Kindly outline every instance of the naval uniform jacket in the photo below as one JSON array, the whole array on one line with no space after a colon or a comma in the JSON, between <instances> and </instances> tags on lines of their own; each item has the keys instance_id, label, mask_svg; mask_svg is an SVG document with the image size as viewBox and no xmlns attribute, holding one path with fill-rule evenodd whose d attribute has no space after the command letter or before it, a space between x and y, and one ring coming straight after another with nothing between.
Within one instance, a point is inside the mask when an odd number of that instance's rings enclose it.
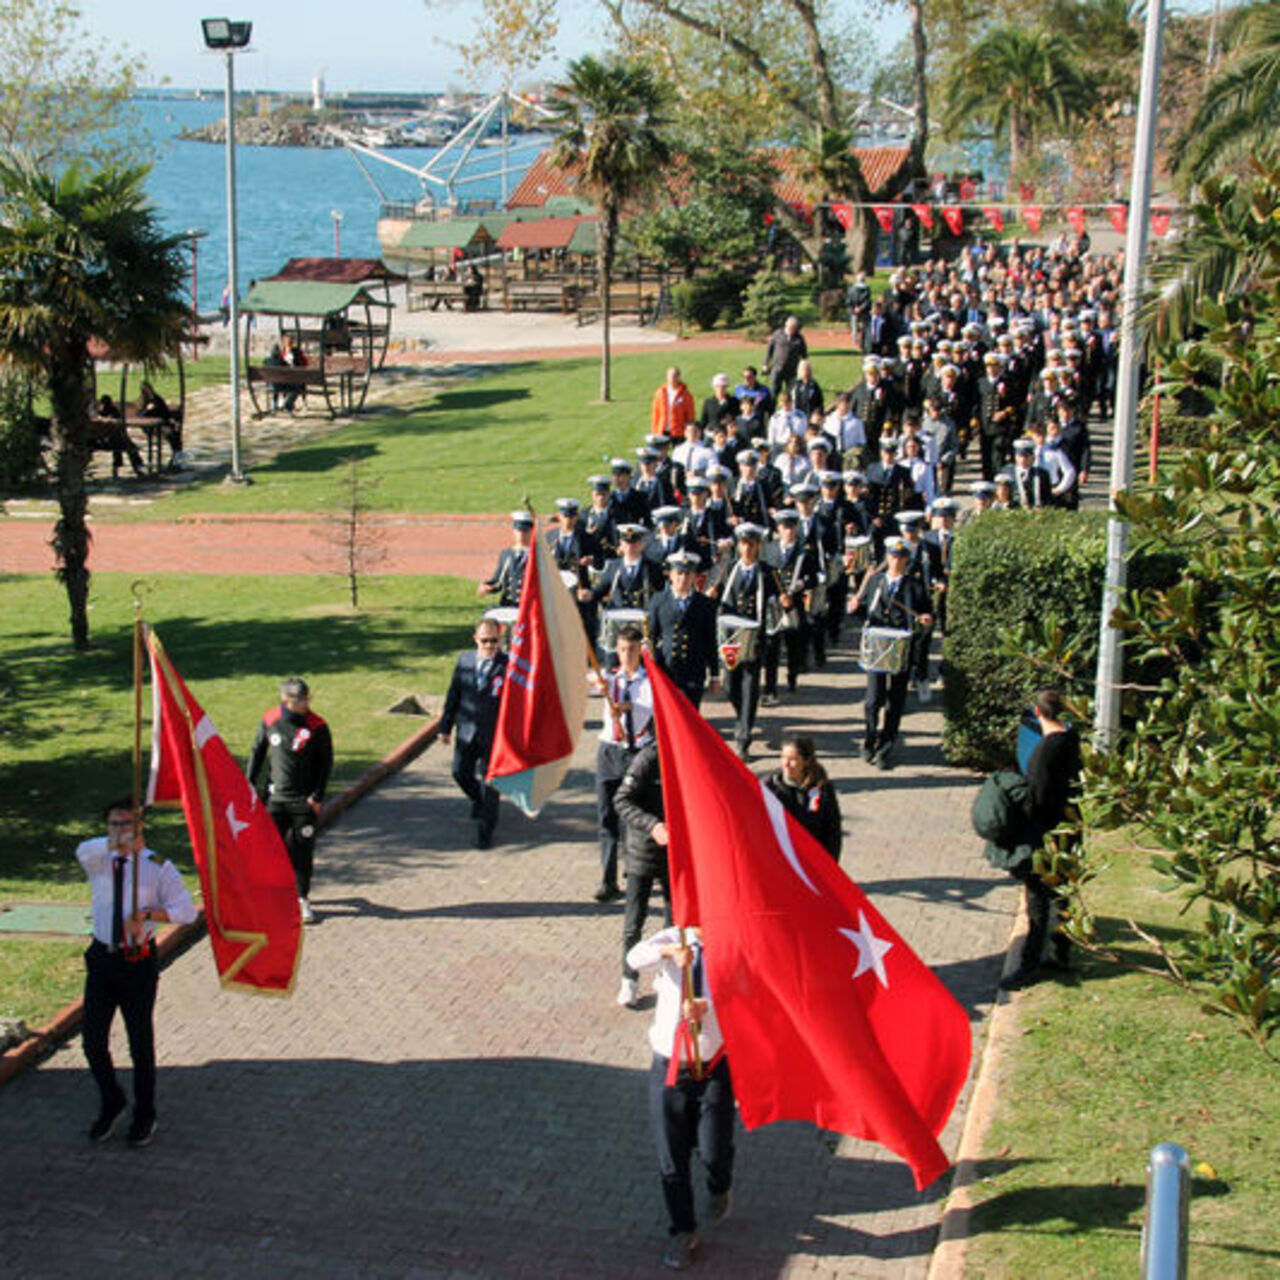
<instances>
[{"instance_id":1,"label":"naval uniform jacket","mask_svg":"<svg viewBox=\"0 0 1280 1280\"><path fill-rule=\"evenodd\" d=\"M679 686L701 688L707 679L716 677L718 662L716 604L706 596L696 591L687 596L684 607L669 587L656 595L648 605L649 630L653 656L661 669Z\"/></svg>"}]
</instances>

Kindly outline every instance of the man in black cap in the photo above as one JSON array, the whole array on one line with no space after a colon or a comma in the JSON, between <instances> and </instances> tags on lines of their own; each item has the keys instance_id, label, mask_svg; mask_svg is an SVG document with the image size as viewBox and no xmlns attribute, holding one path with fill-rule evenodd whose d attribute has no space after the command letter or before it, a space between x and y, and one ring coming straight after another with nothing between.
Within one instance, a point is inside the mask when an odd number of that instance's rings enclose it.
<instances>
[{"instance_id":1,"label":"man in black cap","mask_svg":"<svg viewBox=\"0 0 1280 1280\"><path fill-rule=\"evenodd\" d=\"M534 519L530 511L518 510L510 513L512 533L512 546L504 549L500 554L492 574L478 585L476 595L481 596L498 593L500 607L518 608L520 600L528 554L532 539Z\"/></svg>"},{"instance_id":2,"label":"man in black cap","mask_svg":"<svg viewBox=\"0 0 1280 1280\"><path fill-rule=\"evenodd\" d=\"M310 688L302 677L289 677L280 686L281 702L266 713L259 725L246 769L247 777L266 806L283 839L295 873L301 917L306 925L316 920L309 901L317 824L333 764L332 734L326 722L310 708Z\"/></svg>"},{"instance_id":3,"label":"man in black cap","mask_svg":"<svg viewBox=\"0 0 1280 1280\"><path fill-rule=\"evenodd\" d=\"M695 589L695 579L700 566L698 554L683 549L670 556L667 561L670 578L668 586L653 598L648 609L649 637L654 659L696 708L700 707L705 687L709 684L713 692L718 689L718 657L716 641L716 607L710 599Z\"/></svg>"},{"instance_id":4,"label":"man in black cap","mask_svg":"<svg viewBox=\"0 0 1280 1280\"><path fill-rule=\"evenodd\" d=\"M871 533L875 540L877 559L881 554L885 540L896 532L894 517L898 511L917 506L921 501L913 483L910 470L897 461L898 440L894 437L885 433L879 441L879 461L868 468L866 475L867 492L866 507L871 520Z\"/></svg>"},{"instance_id":5,"label":"man in black cap","mask_svg":"<svg viewBox=\"0 0 1280 1280\"><path fill-rule=\"evenodd\" d=\"M444 745L450 744L456 727L457 739L453 754L452 773L455 781L471 801L471 817L476 823L475 845L480 848L489 848L498 819L500 794L484 781L495 730L508 656L500 647L500 626L493 619L481 619L474 631L475 648L461 655L457 660L446 699L437 739Z\"/></svg>"},{"instance_id":6,"label":"man in black cap","mask_svg":"<svg viewBox=\"0 0 1280 1280\"><path fill-rule=\"evenodd\" d=\"M583 531L594 541L594 567L599 569L617 553L616 525L610 500L611 480L607 475L600 474L589 477L588 482L591 488L590 505L582 521Z\"/></svg>"},{"instance_id":7,"label":"man in black cap","mask_svg":"<svg viewBox=\"0 0 1280 1280\"><path fill-rule=\"evenodd\" d=\"M1034 463L1036 445L1032 439L1023 437L1013 443L1014 466L1012 472L1012 504L1018 508L1037 509L1051 505L1053 501L1052 480L1047 471Z\"/></svg>"}]
</instances>

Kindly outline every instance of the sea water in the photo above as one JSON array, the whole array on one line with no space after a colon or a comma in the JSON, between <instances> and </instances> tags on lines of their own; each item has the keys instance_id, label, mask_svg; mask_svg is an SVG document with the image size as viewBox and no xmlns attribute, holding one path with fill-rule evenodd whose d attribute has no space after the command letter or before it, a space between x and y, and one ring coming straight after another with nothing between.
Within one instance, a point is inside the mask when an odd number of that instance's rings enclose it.
<instances>
[{"instance_id":1,"label":"sea water","mask_svg":"<svg viewBox=\"0 0 1280 1280\"><path fill-rule=\"evenodd\" d=\"M342 257L380 257L376 226L383 201L416 201L424 191L416 176L362 157L368 176L345 148L236 146L238 272L242 297L252 280L274 275L290 257L333 255L335 210L342 213L337 229ZM180 130L202 126L223 117L222 98L202 100L141 98L134 105L153 149L154 165L146 186L165 230L174 234L201 231L195 256L200 311L216 310L227 280L227 213L224 145L179 139ZM386 154L418 169L434 154L430 148L389 149ZM501 199L501 179L497 177L466 187L465 196ZM491 148L485 170L496 169L498 161ZM527 150L523 157L530 163L537 150Z\"/></svg>"}]
</instances>

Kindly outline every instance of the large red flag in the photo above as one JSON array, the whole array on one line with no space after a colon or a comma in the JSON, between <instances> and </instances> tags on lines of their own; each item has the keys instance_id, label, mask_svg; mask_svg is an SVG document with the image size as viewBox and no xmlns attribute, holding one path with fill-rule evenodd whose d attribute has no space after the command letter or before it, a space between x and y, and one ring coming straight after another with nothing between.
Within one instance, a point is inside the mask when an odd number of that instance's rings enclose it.
<instances>
[{"instance_id":1,"label":"large red flag","mask_svg":"<svg viewBox=\"0 0 1280 1280\"><path fill-rule=\"evenodd\" d=\"M301 954L301 922L294 874L279 832L214 725L182 681L152 628L145 629L153 689L153 749L147 803L181 800L203 891L206 922L220 979L224 986L262 994L291 994Z\"/></svg>"},{"instance_id":2,"label":"large red flag","mask_svg":"<svg viewBox=\"0 0 1280 1280\"><path fill-rule=\"evenodd\" d=\"M922 1189L947 1169L950 1162L937 1141L967 1077L971 1046L968 1017L961 1006L823 849L785 811L655 665L649 663L667 821L674 918L681 924L702 926L708 970L741 1114L748 1129L777 1120L800 1120L881 1143L906 1159Z\"/></svg>"},{"instance_id":3,"label":"large red flag","mask_svg":"<svg viewBox=\"0 0 1280 1280\"><path fill-rule=\"evenodd\" d=\"M577 606L560 576L546 542L535 530L525 569L518 615L512 634L510 654L488 766L488 782L534 817L567 773L584 722L586 705L587 638Z\"/></svg>"}]
</instances>

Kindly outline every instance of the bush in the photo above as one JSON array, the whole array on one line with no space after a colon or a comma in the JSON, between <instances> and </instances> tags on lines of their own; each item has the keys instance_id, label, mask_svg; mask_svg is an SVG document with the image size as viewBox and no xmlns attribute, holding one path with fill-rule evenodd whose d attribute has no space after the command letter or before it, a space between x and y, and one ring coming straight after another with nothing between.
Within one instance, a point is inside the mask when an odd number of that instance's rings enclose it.
<instances>
[{"instance_id":1,"label":"bush","mask_svg":"<svg viewBox=\"0 0 1280 1280\"><path fill-rule=\"evenodd\" d=\"M742 307L742 292L745 282L738 272L722 270L711 274L679 282L672 289L672 308L681 324L694 324L702 330L711 330L719 321L731 324L736 322Z\"/></svg>"},{"instance_id":2,"label":"bush","mask_svg":"<svg viewBox=\"0 0 1280 1280\"><path fill-rule=\"evenodd\" d=\"M1090 676L1096 661L1106 557L1106 512L1038 511L990 512L963 526L954 546L944 647L946 669L943 748L949 762L986 771L1013 765L1019 717L1037 689L1055 681L1030 663L1008 659L1000 651L1010 643L1010 633L1051 631L1057 619L1079 637L1076 647L1058 657L1078 676ZM1179 575L1181 561L1168 555L1132 557L1128 575L1130 588L1172 584ZM1159 678L1157 672L1142 671L1143 681Z\"/></svg>"},{"instance_id":3,"label":"bush","mask_svg":"<svg viewBox=\"0 0 1280 1280\"><path fill-rule=\"evenodd\" d=\"M38 477L42 468L41 446L42 424L32 408L28 380L20 374L0 373L0 488L17 489L32 484Z\"/></svg>"},{"instance_id":4,"label":"bush","mask_svg":"<svg viewBox=\"0 0 1280 1280\"><path fill-rule=\"evenodd\" d=\"M775 272L763 272L755 278L746 291L743 317L752 333L763 337L780 326L795 309L795 302L782 276Z\"/></svg>"}]
</instances>

